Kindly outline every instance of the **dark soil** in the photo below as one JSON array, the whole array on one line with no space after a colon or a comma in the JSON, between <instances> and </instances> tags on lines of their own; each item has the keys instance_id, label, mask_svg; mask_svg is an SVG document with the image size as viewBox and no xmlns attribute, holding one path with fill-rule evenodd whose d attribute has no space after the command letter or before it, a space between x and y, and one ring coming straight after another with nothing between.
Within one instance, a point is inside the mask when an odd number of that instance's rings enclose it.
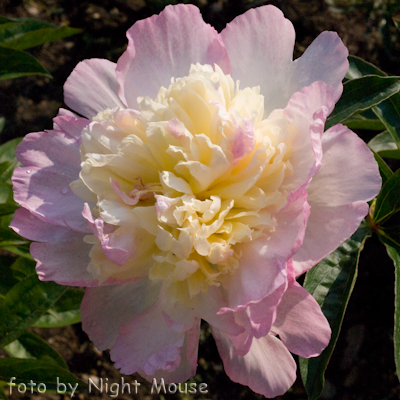
<instances>
[{"instance_id":1,"label":"dark soil","mask_svg":"<svg viewBox=\"0 0 400 400\"><path fill-rule=\"evenodd\" d=\"M0 138L1 142L35 131L52 128L52 119L63 104L63 84L77 63L86 58L107 58L115 62L125 49L127 43L125 32L135 21L159 12L170 2L161 0L100 0L96 1L52 0L0 0L0 14L10 17L31 17L83 29L82 34L30 50L52 74L54 78L30 77L0 82L0 115L6 117L6 124ZM360 262L358 279L345 316L341 334L326 373L326 383L322 398L329 400L387 400L400 398L400 386L395 370L393 351L394 273L392 264L379 241L373 238L368 241ZM387 16L388 10L394 12L400 5L393 2L364 1L360 7L336 9L327 3L343 7L352 1L293 0L287 1L231 0L200 0L192 2L200 7L204 20L220 30L236 16L257 5L273 4L281 8L296 28L297 38L295 57L299 56L319 33L325 30L337 31L353 56L357 55L379 66L388 73L400 75L399 37ZM120 382L121 376L110 360L107 352L102 353L97 350L78 324L66 328L34 329L65 358L72 372L87 382L89 378L99 386L101 377L104 383ZM233 383L226 377L213 339L205 326L200 346L198 374L193 382L208 384L208 394L193 396L204 399L262 399L247 388ZM118 399L189 399L191 395L150 395L150 385L138 376L124 376L125 382L132 382L136 379L141 385L136 394L119 394ZM299 377L292 389L279 399L305 400L307 396ZM105 393L105 385L102 393L93 387L91 393L84 392L74 396L80 399L107 399L112 392ZM49 394L19 395L13 394L10 398L43 399L68 399L68 396Z\"/></svg>"}]
</instances>

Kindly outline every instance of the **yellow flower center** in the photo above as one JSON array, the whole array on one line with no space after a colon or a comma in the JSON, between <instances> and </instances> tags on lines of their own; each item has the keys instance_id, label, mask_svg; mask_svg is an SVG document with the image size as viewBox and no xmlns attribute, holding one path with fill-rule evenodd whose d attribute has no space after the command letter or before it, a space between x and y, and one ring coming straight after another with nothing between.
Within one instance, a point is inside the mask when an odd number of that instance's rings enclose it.
<instances>
[{"instance_id":1,"label":"yellow flower center","mask_svg":"<svg viewBox=\"0 0 400 400\"><path fill-rule=\"evenodd\" d=\"M294 131L281 110L264 119L264 99L258 87L242 89L215 64L215 71L210 65L192 65L188 76L172 80L168 88L161 87L155 99L138 98L139 110L106 110L98 114L82 134L82 169L79 180L70 184L77 195L97 205L92 210L93 214L104 218L105 222L116 227L114 235L140 235L140 230L148 239L146 249L137 249L141 255L122 265L114 264L101 255L100 246L91 235L84 240L94 244L89 270L101 280L113 277L149 276L153 280L168 280L180 296L192 297L212 285L220 285L225 275L240 267L240 244L271 235L275 225L274 213L285 204L288 193L281 188L283 180L293 172L290 162L290 144Z\"/></svg>"}]
</instances>

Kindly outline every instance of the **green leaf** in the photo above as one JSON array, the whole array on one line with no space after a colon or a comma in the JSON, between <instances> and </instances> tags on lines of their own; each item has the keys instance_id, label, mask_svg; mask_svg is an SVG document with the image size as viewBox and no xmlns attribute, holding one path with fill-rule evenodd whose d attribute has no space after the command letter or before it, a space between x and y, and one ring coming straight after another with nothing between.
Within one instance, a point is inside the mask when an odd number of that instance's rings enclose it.
<instances>
[{"instance_id":1,"label":"green leaf","mask_svg":"<svg viewBox=\"0 0 400 400\"><path fill-rule=\"evenodd\" d=\"M385 127L379 119L369 119L364 117L360 114L355 114L343 121L341 122L345 125L350 129L355 130L355 129L366 130L375 130L380 131L385 129Z\"/></svg>"},{"instance_id":2,"label":"green leaf","mask_svg":"<svg viewBox=\"0 0 400 400\"><path fill-rule=\"evenodd\" d=\"M6 352L12 357L19 358L31 358L38 359L54 363L62 368L69 369L65 361L58 352L57 352L51 347L40 337L30 332L26 331L19 336L19 338L6 346L5 347Z\"/></svg>"},{"instance_id":3,"label":"green leaf","mask_svg":"<svg viewBox=\"0 0 400 400\"><path fill-rule=\"evenodd\" d=\"M0 349L15 340L56 302L68 288L58 285L53 282L40 282L36 275L29 276L22 280L9 291L0 307Z\"/></svg>"},{"instance_id":4,"label":"green leaf","mask_svg":"<svg viewBox=\"0 0 400 400\"><path fill-rule=\"evenodd\" d=\"M30 359L4 358L0 358L0 380L9 383L11 378L15 377L7 392L17 393L17 388L13 385L21 383L28 384L32 381L37 384L33 387L33 391L39 383L46 385L46 390L55 390L60 389L58 393L62 393L63 387L57 387L57 383L63 383L67 385L67 389L69 389L68 383L73 387L77 385L75 394L88 386L82 381L78 379L67 370L56 365L52 362L42 360ZM31 387L27 385L27 395L31 394Z\"/></svg>"},{"instance_id":5,"label":"green leaf","mask_svg":"<svg viewBox=\"0 0 400 400\"><path fill-rule=\"evenodd\" d=\"M310 400L315 400L319 398L324 386L324 374L335 346L340 330L349 299L353 290L357 275L357 271L359 256L366 239L370 234L370 229L364 222L352 237L346 241L336 250L323 260L316 266L307 272L303 286L317 301L330 324L332 330L332 334L330 342L327 348L318 357L307 359L299 357L301 375L305 387Z\"/></svg>"},{"instance_id":6,"label":"green leaf","mask_svg":"<svg viewBox=\"0 0 400 400\"><path fill-rule=\"evenodd\" d=\"M2 255L0 259L0 277L1 275L0 284L0 295L5 296L12 287L18 283L18 279L14 276L12 268L11 268L14 258L6 255Z\"/></svg>"},{"instance_id":7,"label":"green leaf","mask_svg":"<svg viewBox=\"0 0 400 400\"><path fill-rule=\"evenodd\" d=\"M381 121L392 137L394 143L396 143L397 148L400 149L400 93L396 93L388 99L373 107L372 109ZM351 56L349 58L350 67L346 76L349 79L353 79L368 75L373 75L386 76L386 74L375 66L357 57Z\"/></svg>"},{"instance_id":8,"label":"green leaf","mask_svg":"<svg viewBox=\"0 0 400 400\"><path fill-rule=\"evenodd\" d=\"M84 291L76 288L69 288L67 292L55 303L53 307L48 310L46 314L42 315L39 320L35 322L34 326L42 328L61 327L77 323L81 321L81 316L80 305L84 295Z\"/></svg>"},{"instance_id":9,"label":"green leaf","mask_svg":"<svg viewBox=\"0 0 400 400\"><path fill-rule=\"evenodd\" d=\"M383 77L371 75L345 82L343 86L343 94L336 104L335 108L327 120L325 125L326 129L343 121L348 118L357 111L368 109L388 98L400 90L400 77Z\"/></svg>"},{"instance_id":10,"label":"green leaf","mask_svg":"<svg viewBox=\"0 0 400 400\"><path fill-rule=\"evenodd\" d=\"M22 140L22 138L17 138L9 141L5 143L0 146L0 163L7 162L5 161L10 161L10 162L14 160L16 156L16 148L18 145Z\"/></svg>"},{"instance_id":11,"label":"green leaf","mask_svg":"<svg viewBox=\"0 0 400 400\"><path fill-rule=\"evenodd\" d=\"M378 153L377 153L372 149L371 149L377 162L379 167L380 174L382 178L382 185L384 185L389 178L393 175L393 171L390 168Z\"/></svg>"},{"instance_id":12,"label":"green leaf","mask_svg":"<svg viewBox=\"0 0 400 400\"><path fill-rule=\"evenodd\" d=\"M387 244L385 244L388 254L394 263L395 271L395 305L394 328L394 333L393 337L394 341L394 355L396 367L397 376L400 381L400 248L395 248Z\"/></svg>"},{"instance_id":13,"label":"green leaf","mask_svg":"<svg viewBox=\"0 0 400 400\"><path fill-rule=\"evenodd\" d=\"M367 145L382 157L396 159L400 159L400 151L393 139L393 137L388 130L386 130L375 136Z\"/></svg>"},{"instance_id":14,"label":"green leaf","mask_svg":"<svg viewBox=\"0 0 400 400\"><path fill-rule=\"evenodd\" d=\"M81 29L72 28L65 26L61 27L47 22L28 18L24 18L22 19L9 19L4 21L2 25L0 25L0 46L10 48L17 50L22 50L67 37L81 32Z\"/></svg>"},{"instance_id":15,"label":"green leaf","mask_svg":"<svg viewBox=\"0 0 400 400\"><path fill-rule=\"evenodd\" d=\"M37 59L31 55L27 53L17 50L0 47L0 80L16 78L24 76L33 75L43 75L51 78L51 75L45 68L41 66Z\"/></svg>"},{"instance_id":16,"label":"green leaf","mask_svg":"<svg viewBox=\"0 0 400 400\"><path fill-rule=\"evenodd\" d=\"M75 324L81 322L81 313L80 309L62 312L57 312L53 309L49 309L46 314L42 315L40 319L33 324L34 327L43 328L50 328L63 327L69 325Z\"/></svg>"},{"instance_id":17,"label":"green leaf","mask_svg":"<svg viewBox=\"0 0 400 400\"><path fill-rule=\"evenodd\" d=\"M358 57L354 56L348 56L349 64L349 68L346 74L346 79L357 79L362 77L366 75L370 75L387 76L387 74L374 65Z\"/></svg>"},{"instance_id":18,"label":"green leaf","mask_svg":"<svg viewBox=\"0 0 400 400\"><path fill-rule=\"evenodd\" d=\"M374 113L375 113L385 126L391 136L393 141L396 145L399 150L400 148L400 93L397 93L388 100L381 103L374 107L373 108Z\"/></svg>"},{"instance_id":19,"label":"green leaf","mask_svg":"<svg viewBox=\"0 0 400 400\"><path fill-rule=\"evenodd\" d=\"M12 264L11 268L14 272L14 275L19 277L21 279L25 277L30 275L34 275L36 273L35 270L36 262L22 257L18 257L16 261Z\"/></svg>"},{"instance_id":20,"label":"green leaf","mask_svg":"<svg viewBox=\"0 0 400 400\"><path fill-rule=\"evenodd\" d=\"M375 212L374 210L373 221L376 225L381 223L393 214L400 210L400 168L386 181L376 199Z\"/></svg>"}]
</instances>

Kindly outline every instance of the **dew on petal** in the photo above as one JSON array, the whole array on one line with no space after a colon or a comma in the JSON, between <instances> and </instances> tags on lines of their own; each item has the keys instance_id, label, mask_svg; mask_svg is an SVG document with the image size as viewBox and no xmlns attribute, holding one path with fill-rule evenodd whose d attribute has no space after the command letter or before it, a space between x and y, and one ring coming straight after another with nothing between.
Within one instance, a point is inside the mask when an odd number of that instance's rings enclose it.
<instances>
[{"instance_id":1,"label":"dew on petal","mask_svg":"<svg viewBox=\"0 0 400 400\"><path fill-rule=\"evenodd\" d=\"M65 187L61 189L61 191L63 194L67 194L68 190L69 190L68 187Z\"/></svg>"}]
</instances>

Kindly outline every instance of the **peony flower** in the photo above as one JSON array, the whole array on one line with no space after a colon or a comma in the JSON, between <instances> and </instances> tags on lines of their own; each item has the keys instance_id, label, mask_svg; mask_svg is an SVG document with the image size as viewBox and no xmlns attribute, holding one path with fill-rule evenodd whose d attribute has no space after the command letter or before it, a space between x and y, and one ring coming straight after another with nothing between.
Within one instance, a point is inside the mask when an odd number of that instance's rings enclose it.
<instances>
[{"instance_id":1,"label":"peony flower","mask_svg":"<svg viewBox=\"0 0 400 400\"><path fill-rule=\"evenodd\" d=\"M342 92L342 80L348 67L347 51L336 33L323 32L297 61L292 61L295 29L277 8L270 5L250 10L233 21L219 34L203 21L197 7L183 5L169 6L159 15L138 22L127 31L129 46L116 64L99 58L80 62L65 83L65 103L78 114L61 109L52 130L26 135L16 152L23 167L17 168L13 176L15 200L21 205L12 222L13 229L21 235L36 242L30 245L40 279L67 285L87 287L81 308L83 328L99 350L111 349L111 358L124 375L138 372L148 380L164 378L165 382L184 382L196 373L200 319L208 321L229 378L271 398L284 393L296 379L296 364L290 352L305 357L317 357L330 341L330 327L315 300L295 280L352 235L368 211L367 202L378 193L381 181L373 155L353 132L339 124L324 132L324 123Z\"/></svg>"}]
</instances>

